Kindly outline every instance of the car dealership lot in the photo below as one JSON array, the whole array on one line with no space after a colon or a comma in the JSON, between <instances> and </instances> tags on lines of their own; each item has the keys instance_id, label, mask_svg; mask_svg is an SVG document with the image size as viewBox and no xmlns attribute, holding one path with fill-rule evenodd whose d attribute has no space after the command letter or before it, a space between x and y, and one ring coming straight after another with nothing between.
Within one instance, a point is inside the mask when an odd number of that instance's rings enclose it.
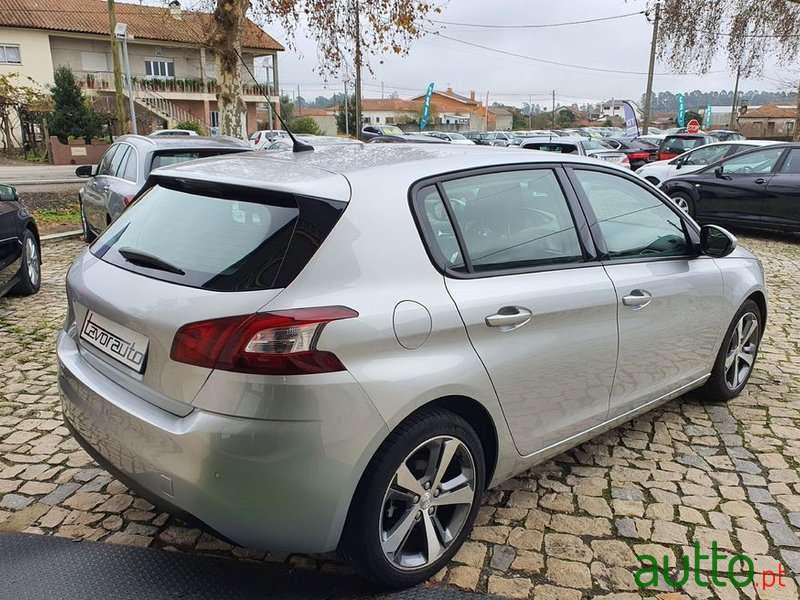
<instances>
[{"instance_id":1,"label":"car dealership lot","mask_svg":"<svg viewBox=\"0 0 800 600\"><path fill-rule=\"evenodd\" d=\"M639 595L633 575L638 565L635 554L670 555L670 565L696 540L708 551L715 540L723 551L744 553L753 558L758 570L776 570L779 560L790 574L800 572L800 419L800 235L748 234L739 239L761 257L767 272L771 312L756 371L744 394L727 405L704 406L696 394L678 399L488 492L471 539L438 579L453 585L515 597L591 598L614 592ZM61 425L53 344L66 312L63 282L67 267L84 245L73 240L44 247L43 286L37 297L0 299L0 530L34 532L132 545L158 547L283 562L306 568L343 569L336 561L321 557L266 555L236 548L158 513L93 464ZM795 582L783 579L787 587L757 592L769 597L797 598ZM691 596L707 597L709 592L690 582L682 590ZM717 591L720 598L738 597L730 585Z\"/></svg>"}]
</instances>

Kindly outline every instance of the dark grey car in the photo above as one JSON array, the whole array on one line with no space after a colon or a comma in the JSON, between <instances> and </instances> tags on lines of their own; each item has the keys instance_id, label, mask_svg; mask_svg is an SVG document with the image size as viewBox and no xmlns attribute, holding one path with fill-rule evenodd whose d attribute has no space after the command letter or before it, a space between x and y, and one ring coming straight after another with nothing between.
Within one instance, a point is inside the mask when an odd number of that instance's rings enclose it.
<instances>
[{"instance_id":1,"label":"dark grey car","mask_svg":"<svg viewBox=\"0 0 800 600\"><path fill-rule=\"evenodd\" d=\"M135 135L126 135L118 138L103 155L96 169L91 165L81 165L76 171L77 176L91 178L79 192L82 225L85 241L90 242L107 228L112 221L117 218L143 187L151 170L156 168L200 158L251 150L249 144L235 138L223 137L208 138L197 136L153 138Z\"/></svg>"}]
</instances>

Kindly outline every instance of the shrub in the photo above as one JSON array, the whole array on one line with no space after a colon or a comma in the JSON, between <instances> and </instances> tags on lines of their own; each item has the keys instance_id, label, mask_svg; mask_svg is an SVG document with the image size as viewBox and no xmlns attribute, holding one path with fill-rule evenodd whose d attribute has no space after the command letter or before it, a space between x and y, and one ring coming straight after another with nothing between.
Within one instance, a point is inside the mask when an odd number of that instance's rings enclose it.
<instances>
[{"instance_id":1,"label":"shrub","mask_svg":"<svg viewBox=\"0 0 800 600\"><path fill-rule=\"evenodd\" d=\"M175 128L180 129L195 131L198 135L205 136L206 132L203 126L198 121L190 120L184 120L176 123Z\"/></svg>"},{"instance_id":2,"label":"shrub","mask_svg":"<svg viewBox=\"0 0 800 600\"><path fill-rule=\"evenodd\" d=\"M321 135L322 131L315 120L309 116L305 116L294 119L290 124L290 128L293 133L299 133L317 135Z\"/></svg>"}]
</instances>

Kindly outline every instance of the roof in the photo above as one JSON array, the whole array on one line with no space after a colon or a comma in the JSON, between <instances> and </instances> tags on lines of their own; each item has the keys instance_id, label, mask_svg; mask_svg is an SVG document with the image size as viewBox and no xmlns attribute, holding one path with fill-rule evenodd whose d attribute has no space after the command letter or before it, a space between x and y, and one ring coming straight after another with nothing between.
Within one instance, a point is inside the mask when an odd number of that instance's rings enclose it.
<instances>
[{"instance_id":1,"label":"roof","mask_svg":"<svg viewBox=\"0 0 800 600\"><path fill-rule=\"evenodd\" d=\"M757 108L749 109L744 113L739 116L739 119L762 118L784 118L791 119L795 118L797 111L796 107L788 107L784 105L779 105L775 103L770 103Z\"/></svg>"},{"instance_id":2,"label":"roof","mask_svg":"<svg viewBox=\"0 0 800 600\"><path fill-rule=\"evenodd\" d=\"M453 92L452 88L447 88L447 91L435 90L433 91L433 95L437 94L466 104L474 105L478 105L479 103L477 100L466 97ZM412 98L412 100L423 98L427 94L423 93Z\"/></svg>"},{"instance_id":3,"label":"roof","mask_svg":"<svg viewBox=\"0 0 800 600\"><path fill-rule=\"evenodd\" d=\"M25 28L109 36L110 32L107 3L101 0L0 0L0 26ZM180 19L173 17L168 8L116 2L116 21L127 23L129 34L139 39L204 45L212 28L212 15L208 13L181 10ZM248 19L245 24L243 49L284 51L283 46Z\"/></svg>"},{"instance_id":4,"label":"roof","mask_svg":"<svg viewBox=\"0 0 800 600\"><path fill-rule=\"evenodd\" d=\"M293 117L310 116L323 116L327 117L332 115L328 110L317 108L295 108L293 112Z\"/></svg>"},{"instance_id":5,"label":"roof","mask_svg":"<svg viewBox=\"0 0 800 600\"><path fill-rule=\"evenodd\" d=\"M203 136L173 136L151 137L136 135L124 135L115 139L115 141L126 141L140 147L155 150L185 150L226 149L235 149L250 150L250 145L234 137L220 136L209 137Z\"/></svg>"},{"instance_id":6,"label":"roof","mask_svg":"<svg viewBox=\"0 0 800 600\"><path fill-rule=\"evenodd\" d=\"M423 104L421 101L387 98L389 99L374 99L364 98L362 101L362 111L384 111L407 112L416 112L422 109Z\"/></svg>"}]
</instances>

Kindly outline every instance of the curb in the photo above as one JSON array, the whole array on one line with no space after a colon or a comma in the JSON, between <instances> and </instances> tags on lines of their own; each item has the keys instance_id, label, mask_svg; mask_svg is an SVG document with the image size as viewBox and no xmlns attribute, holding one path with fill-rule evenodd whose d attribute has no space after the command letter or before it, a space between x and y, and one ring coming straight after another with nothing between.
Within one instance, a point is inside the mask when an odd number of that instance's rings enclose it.
<instances>
[{"instance_id":1,"label":"curb","mask_svg":"<svg viewBox=\"0 0 800 600\"><path fill-rule=\"evenodd\" d=\"M80 230L76 230L74 231L44 235L40 237L40 242L43 244L53 243L70 239L79 238L81 237L83 232Z\"/></svg>"}]
</instances>

